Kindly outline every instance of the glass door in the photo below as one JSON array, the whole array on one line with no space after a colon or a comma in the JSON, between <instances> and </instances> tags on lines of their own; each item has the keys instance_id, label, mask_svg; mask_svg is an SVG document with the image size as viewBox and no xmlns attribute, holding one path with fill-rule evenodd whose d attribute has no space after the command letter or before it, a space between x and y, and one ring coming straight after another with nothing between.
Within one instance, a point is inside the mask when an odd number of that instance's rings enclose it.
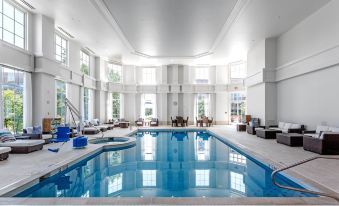
<instances>
[{"instance_id":1,"label":"glass door","mask_svg":"<svg viewBox=\"0 0 339 206\"><path fill-rule=\"evenodd\" d=\"M246 99L245 92L233 92L231 93L230 110L230 122L233 123L239 123L245 120L246 106Z\"/></svg>"}]
</instances>

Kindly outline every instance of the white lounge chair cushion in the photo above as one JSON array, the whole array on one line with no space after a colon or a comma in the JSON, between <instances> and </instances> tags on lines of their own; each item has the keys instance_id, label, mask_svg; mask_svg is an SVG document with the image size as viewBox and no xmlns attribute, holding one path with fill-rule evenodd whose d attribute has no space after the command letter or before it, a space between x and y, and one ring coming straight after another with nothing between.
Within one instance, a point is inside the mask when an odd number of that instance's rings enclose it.
<instances>
[{"instance_id":1,"label":"white lounge chair cushion","mask_svg":"<svg viewBox=\"0 0 339 206\"><path fill-rule=\"evenodd\" d=\"M278 131L284 130L282 128L274 127L270 127L270 129L275 130L280 130Z\"/></svg>"},{"instance_id":2,"label":"white lounge chair cushion","mask_svg":"<svg viewBox=\"0 0 339 206\"><path fill-rule=\"evenodd\" d=\"M316 133L319 134L322 132L327 131L329 131L329 127L327 126L317 126Z\"/></svg>"},{"instance_id":3,"label":"white lounge chair cushion","mask_svg":"<svg viewBox=\"0 0 339 206\"><path fill-rule=\"evenodd\" d=\"M283 122L279 122L278 127L282 129L284 128L285 123Z\"/></svg>"},{"instance_id":4,"label":"white lounge chair cushion","mask_svg":"<svg viewBox=\"0 0 339 206\"><path fill-rule=\"evenodd\" d=\"M49 134L43 134L42 137L43 140L52 139L53 137L53 135Z\"/></svg>"},{"instance_id":5,"label":"white lounge chair cushion","mask_svg":"<svg viewBox=\"0 0 339 206\"><path fill-rule=\"evenodd\" d=\"M0 147L0 154L2 154L7 153L11 151L11 147Z\"/></svg>"},{"instance_id":6,"label":"white lounge chair cushion","mask_svg":"<svg viewBox=\"0 0 339 206\"><path fill-rule=\"evenodd\" d=\"M307 134L309 133L305 134L305 136L307 136L315 138L319 138L319 133L317 133L313 134L315 133Z\"/></svg>"},{"instance_id":7,"label":"white lounge chair cushion","mask_svg":"<svg viewBox=\"0 0 339 206\"><path fill-rule=\"evenodd\" d=\"M44 140L17 140L15 141L10 141L2 143L0 143L0 147L25 147L34 146L42 144L46 143L45 142Z\"/></svg>"},{"instance_id":8,"label":"white lounge chair cushion","mask_svg":"<svg viewBox=\"0 0 339 206\"><path fill-rule=\"evenodd\" d=\"M330 126L329 131L334 132L339 132L339 128L335 127L331 127Z\"/></svg>"},{"instance_id":9,"label":"white lounge chair cushion","mask_svg":"<svg viewBox=\"0 0 339 206\"><path fill-rule=\"evenodd\" d=\"M291 123L285 123L284 128L286 130L290 129L292 125Z\"/></svg>"},{"instance_id":10,"label":"white lounge chair cushion","mask_svg":"<svg viewBox=\"0 0 339 206\"><path fill-rule=\"evenodd\" d=\"M291 129L301 129L301 125L299 124L292 124Z\"/></svg>"},{"instance_id":11,"label":"white lounge chair cushion","mask_svg":"<svg viewBox=\"0 0 339 206\"><path fill-rule=\"evenodd\" d=\"M87 127L82 130L87 131L97 131L99 130L93 127Z\"/></svg>"},{"instance_id":12,"label":"white lounge chair cushion","mask_svg":"<svg viewBox=\"0 0 339 206\"><path fill-rule=\"evenodd\" d=\"M26 128L27 134L33 134L33 127L28 127Z\"/></svg>"}]
</instances>

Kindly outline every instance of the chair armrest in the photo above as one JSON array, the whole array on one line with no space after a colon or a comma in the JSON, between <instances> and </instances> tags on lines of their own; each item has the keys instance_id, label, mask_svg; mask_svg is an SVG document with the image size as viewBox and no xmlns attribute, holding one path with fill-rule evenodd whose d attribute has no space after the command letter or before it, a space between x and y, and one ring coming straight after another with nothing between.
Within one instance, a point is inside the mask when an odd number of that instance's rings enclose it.
<instances>
[{"instance_id":1,"label":"chair armrest","mask_svg":"<svg viewBox=\"0 0 339 206\"><path fill-rule=\"evenodd\" d=\"M275 128L279 128L279 126L277 125L270 125L269 128L274 127Z\"/></svg>"},{"instance_id":2,"label":"chair armrest","mask_svg":"<svg viewBox=\"0 0 339 206\"><path fill-rule=\"evenodd\" d=\"M317 132L314 130L307 130L303 131L303 134L315 134Z\"/></svg>"}]
</instances>

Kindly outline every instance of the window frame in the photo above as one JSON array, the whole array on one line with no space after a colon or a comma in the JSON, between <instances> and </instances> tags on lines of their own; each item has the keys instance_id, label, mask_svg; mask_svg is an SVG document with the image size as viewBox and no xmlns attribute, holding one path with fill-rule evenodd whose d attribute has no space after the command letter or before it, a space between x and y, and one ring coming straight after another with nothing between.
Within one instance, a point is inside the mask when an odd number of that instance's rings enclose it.
<instances>
[{"instance_id":1,"label":"window frame","mask_svg":"<svg viewBox=\"0 0 339 206\"><path fill-rule=\"evenodd\" d=\"M122 99L121 93L116 92L112 92L114 93L111 93L112 97L112 117L113 119L117 119L121 118L121 109L122 111L121 107ZM116 102L114 101L119 102L119 106L118 111L119 109L119 114L114 114L114 104L115 106L114 102ZM114 95L118 95L119 97L119 99L115 98L114 99Z\"/></svg>"},{"instance_id":2,"label":"window frame","mask_svg":"<svg viewBox=\"0 0 339 206\"><path fill-rule=\"evenodd\" d=\"M0 12L1 19L0 34L1 32L0 39L1 41L20 49L27 50L27 35L28 15L28 11L23 8L18 4L15 2L8 0L0 0L1 7ZM8 4L13 7L13 17L7 16L4 12L4 1ZM13 32L8 30L4 28L4 17L8 18L13 24ZM4 31L9 33L14 36L13 37L13 43L8 41L4 40ZM21 36L17 33L16 32L16 25L18 24L23 27L23 36ZM17 20L16 16L17 11L18 11L22 13L23 17L22 23ZM16 43L16 39L18 38L22 39L22 47L17 44Z\"/></svg>"},{"instance_id":3,"label":"window frame","mask_svg":"<svg viewBox=\"0 0 339 206\"><path fill-rule=\"evenodd\" d=\"M55 60L64 66L68 67L69 65L69 39L67 38L59 32L57 31L55 31L54 38L54 52ZM66 43L66 49L65 62L63 62L62 55L62 48L63 50L62 44L64 40ZM61 40L61 45L58 45L57 42L57 38L58 36ZM60 48L61 54L57 54L57 46L61 47ZM57 56L60 56L60 60L57 59Z\"/></svg>"},{"instance_id":4,"label":"window frame","mask_svg":"<svg viewBox=\"0 0 339 206\"><path fill-rule=\"evenodd\" d=\"M154 67L143 67L142 70L142 85L155 85L157 84L156 79L156 68ZM149 72L150 71L152 72Z\"/></svg>"},{"instance_id":5,"label":"window frame","mask_svg":"<svg viewBox=\"0 0 339 206\"><path fill-rule=\"evenodd\" d=\"M91 70L90 65L91 61L90 58L90 54L84 51L85 50L80 50L80 69L81 73L89 76L91 75L91 71L89 70ZM83 71L82 69L82 65L84 65L88 67L88 74ZM84 60L84 56L87 56L88 58L87 66L86 64L83 64L87 62Z\"/></svg>"},{"instance_id":6,"label":"window frame","mask_svg":"<svg viewBox=\"0 0 339 206\"><path fill-rule=\"evenodd\" d=\"M58 83L59 82L64 84L65 91L64 94L65 99L66 97L67 99L67 83L61 80L57 79L55 81L55 111L56 109L55 113L57 117L59 115L58 112L58 85L57 87ZM66 121L65 116L66 115L60 115L60 118L65 121ZM65 113L66 113L66 105L63 105Z\"/></svg>"},{"instance_id":7,"label":"window frame","mask_svg":"<svg viewBox=\"0 0 339 206\"><path fill-rule=\"evenodd\" d=\"M231 80L234 80L245 79L247 75L246 72L247 72L246 69L246 62L244 61L237 61L239 62L234 62L229 64L229 76ZM231 75L238 74L234 76ZM241 71L240 69L241 69L243 70ZM238 70L236 71L233 70ZM239 67L243 67L241 68Z\"/></svg>"},{"instance_id":8,"label":"window frame","mask_svg":"<svg viewBox=\"0 0 339 206\"><path fill-rule=\"evenodd\" d=\"M121 84L123 82L123 78L122 65L109 62L107 62L107 81L108 81L115 84ZM119 81L111 81L113 80L109 79L109 75L111 71L114 72L118 73L119 75ZM118 71L117 68L117 67L119 67Z\"/></svg>"},{"instance_id":9,"label":"window frame","mask_svg":"<svg viewBox=\"0 0 339 206\"><path fill-rule=\"evenodd\" d=\"M195 84L209 84L210 80L209 81L210 73L209 75L210 69L209 67L195 67L194 70L194 80ZM206 76L206 78L197 78L199 77L203 77Z\"/></svg>"}]
</instances>

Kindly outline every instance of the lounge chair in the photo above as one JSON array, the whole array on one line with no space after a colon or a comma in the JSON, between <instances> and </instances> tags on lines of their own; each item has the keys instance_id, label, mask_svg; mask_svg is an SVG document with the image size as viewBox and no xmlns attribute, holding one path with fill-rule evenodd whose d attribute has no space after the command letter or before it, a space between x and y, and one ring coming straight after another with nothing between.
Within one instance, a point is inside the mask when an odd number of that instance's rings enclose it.
<instances>
[{"instance_id":1,"label":"lounge chair","mask_svg":"<svg viewBox=\"0 0 339 206\"><path fill-rule=\"evenodd\" d=\"M246 126L246 130L248 134L256 135L256 128L259 128L260 126L260 119L258 118L253 118L248 122L250 123Z\"/></svg>"},{"instance_id":2,"label":"lounge chair","mask_svg":"<svg viewBox=\"0 0 339 206\"><path fill-rule=\"evenodd\" d=\"M5 129L1 129L0 132L0 147L10 147L11 149L11 153L28 153L42 149L45 142L44 140L28 140L30 139L16 140L16 139L12 133L9 130Z\"/></svg>"},{"instance_id":3,"label":"lounge chair","mask_svg":"<svg viewBox=\"0 0 339 206\"><path fill-rule=\"evenodd\" d=\"M112 127L110 127L106 125L101 125L99 119L94 119L90 122L91 126L92 126L97 128L101 130L99 131L105 132L111 128Z\"/></svg>"},{"instance_id":4,"label":"lounge chair","mask_svg":"<svg viewBox=\"0 0 339 206\"><path fill-rule=\"evenodd\" d=\"M304 150L305 150L317 153L323 155L338 155L339 153L339 128L334 127L322 126L317 126L317 129L314 131L304 131L303 142L303 146Z\"/></svg>"},{"instance_id":5,"label":"lounge chair","mask_svg":"<svg viewBox=\"0 0 339 206\"><path fill-rule=\"evenodd\" d=\"M135 124L138 126L142 126L140 127L144 126L144 119L142 118L138 118L135 122Z\"/></svg>"},{"instance_id":6,"label":"lounge chair","mask_svg":"<svg viewBox=\"0 0 339 206\"><path fill-rule=\"evenodd\" d=\"M11 153L26 154L32 152L37 151L42 149L45 142L44 140L16 140L14 141L1 142L0 144L0 147L10 147L11 149Z\"/></svg>"},{"instance_id":7,"label":"lounge chair","mask_svg":"<svg viewBox=\"0 0 339 206\"><path fill-rule=\"evenodd\" d=\"M150 126L152 127L157 126L159 126L159 122L158 118L152 118L150 122Z\"/></svg>"},{"instance_id":8,"label":"lounge chair","mask_svg":"<svg viewBox=\"0 0 339 206\"><path fill-rule=\"evenodd\" d=\"M91 135L93 135L98 134L100 131L101 130L92 126L91 125L89 121L86 120L83 122L84 126L82 133L84 134Z\"/></svg>"},{"instance_id":9,"label":"lounge chair","mask_svg":"<svg viewBox=\"0 0 339 206\"><path fill-rule=\"evenodd\" d=\"M43 134L41 128L41 126L36 126L38 127L28 127L24 129L23 130L23 136L29 136L29 139L34 139L32 140L40 139L44 140L46 144L53 138L53 135L51 134Z\"/></svg>"},{"instance_id":10,"label":"lounge chair","mask_svg":"<svg viewBox=\"0 0 339 206\"><path fill-rule=\"evenodd\" d=\"M11 150L11 148L9 147L0 147L0 161L6 160L8 157Z\"/></svg>"}]
</instances>

